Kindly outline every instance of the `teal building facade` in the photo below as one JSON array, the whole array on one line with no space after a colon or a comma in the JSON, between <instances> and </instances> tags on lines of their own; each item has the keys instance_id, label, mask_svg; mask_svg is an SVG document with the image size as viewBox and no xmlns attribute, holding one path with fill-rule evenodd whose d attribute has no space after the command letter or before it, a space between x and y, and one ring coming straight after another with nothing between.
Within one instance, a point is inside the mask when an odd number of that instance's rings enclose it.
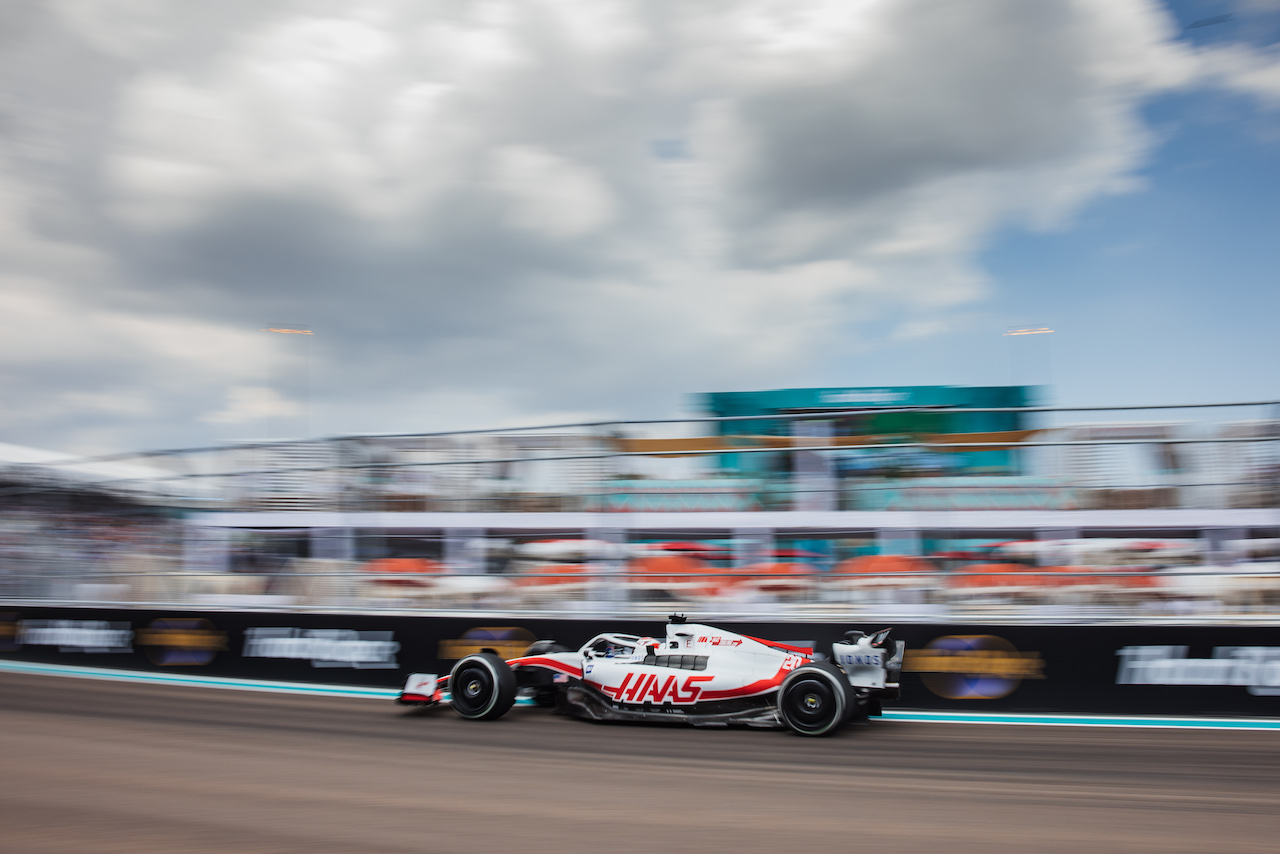
<instances>
[{"instance_id":1,"label":"teal building facade","mask_svg":"<svg viewBox=\"0 0 1280 854\"><path fill-rule=\"evenodd\" d=\"M717 417L766 416L758 420L724 421L715 423L715 433L722 437L807 435L838 437L873 437L877 447L846 447L829 452L839 476L912 474L1011 476L1022 474L1018 450L999 449L958 453L908 447L929 435L1002 433L1033 429L1031 414L1017 411L986 411L1034 406L1041 397L1039 386L877 386L863 387L796 388L743 392L715 392L696 395L695 406L704 414ZM790 453L724 454L717 459L722 472L751 476L778 474L790 465ZM830 412L831 418L813 417Z\"/></svg>"}]
</instances>

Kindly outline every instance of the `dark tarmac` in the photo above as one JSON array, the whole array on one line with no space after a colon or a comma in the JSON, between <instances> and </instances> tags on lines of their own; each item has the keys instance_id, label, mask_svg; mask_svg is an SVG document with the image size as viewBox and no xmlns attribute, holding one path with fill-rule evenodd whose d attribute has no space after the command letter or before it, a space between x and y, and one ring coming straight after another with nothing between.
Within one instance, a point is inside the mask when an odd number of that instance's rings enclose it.
<instances>
[{"instance_id":1,"label":"dark tarmac","mask_svg":"<svg viewBox=\"0 0 1280 854\"><path fill-rule=\"evenodd\" d=\"M1273 852L1280 849L1280 732L1094 729L875 721L827 739L804 739L782 731L592 724L520 707L493 724L464 722L445 709L414 713L383 701L305 697L0 673L0 852L117 853L229 852L431 852L441 854L496 852L947 852Z\"/></svg>"}]
</instances>

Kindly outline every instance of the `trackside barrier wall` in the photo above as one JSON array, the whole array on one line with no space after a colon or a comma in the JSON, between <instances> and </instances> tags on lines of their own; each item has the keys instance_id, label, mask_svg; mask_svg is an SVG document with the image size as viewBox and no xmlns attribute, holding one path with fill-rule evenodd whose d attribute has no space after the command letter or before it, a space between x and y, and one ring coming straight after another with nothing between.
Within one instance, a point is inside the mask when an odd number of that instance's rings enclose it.
<instances>
[{"instance_id":1,"label":"trackside barrier wall","mask_svg":"<svg viewBox=\"0 0 1280 854\"><path fill-rule=\"evenodd\" d=\"M663 621L505 617L453 617L363 614L324 614L22 606L0 609L0 660L235 678L398 688L409 672L447 673L456 658L487 648L507 657L518 656L533 639L550 638L575 648L603 630L662 637ZM902 624L894 626L894 637L907 642L902 698L894 708L1153 715L1216 715L1280 717L1280 627L1179 625L1090 626ZM720 623L729 631L825 650L848 629L875 630L881 625L756 620Z\"/></svg>"}]
</instances>

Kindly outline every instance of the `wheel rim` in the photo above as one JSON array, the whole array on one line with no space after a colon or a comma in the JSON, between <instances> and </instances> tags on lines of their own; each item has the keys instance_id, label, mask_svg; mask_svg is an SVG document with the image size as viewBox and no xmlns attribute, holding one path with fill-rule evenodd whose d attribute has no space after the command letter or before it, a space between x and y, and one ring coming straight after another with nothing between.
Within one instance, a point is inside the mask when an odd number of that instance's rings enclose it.
<instances>
[{"instance_id":1,"label":"wheel rim","mask_svg":"<svg viewBox=\"0 0 1280 854\"><path fill-rule=\"evenodd\" d=\"M461 688L453 698L453 703L460 713L481 713L491 701L494 693L492 676L483 668L474 666L463 669L458 675L458 684Z\"/></svg>"},{"instance_id":2,"label":"wheel rim","mask_svg":"<svg viewBox=\"0 0 1280 854\"><path fill-rule=\"evenodd\" d=\"M815 677L808 677L800 680L789 687L782 701L783 712L789 723L798 729L806 731L821 730L831 725L837 709L837 700L832 686L825 680Z\"/></svg>"}]
</instances>

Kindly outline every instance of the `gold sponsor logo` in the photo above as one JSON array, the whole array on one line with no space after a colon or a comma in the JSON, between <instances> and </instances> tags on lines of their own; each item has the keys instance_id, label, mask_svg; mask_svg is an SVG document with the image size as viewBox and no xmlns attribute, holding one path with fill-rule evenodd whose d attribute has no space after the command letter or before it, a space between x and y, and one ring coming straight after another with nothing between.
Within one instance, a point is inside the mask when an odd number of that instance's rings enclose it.
<instances>
[{"instance_id":1,"label":"gold sponsor logo","mask_svg":"<svg viewBox=\"0 0 1280 854\"><path fill-rule=\"evenodd\" d=\"M441 660L455 660L486 650L492 650L502 658L509 659L519 657L538 638L526 629L517 627L478 627L466 631L461 638L444 640L439 641L438 656Z\"/></svg>"},{"instance_id":2,"label":"gold sponsor logo","mask_svg":"<svg viewBox=\"0 0 1280 854\"><path fill-rule=\"evenodd\" d=\"M19 648L17 644L18 628L18 614L12 612L0 613L0 651L14 651Z\"/></svg>"},{"instance_id":3,"label":"gold sponsor logo","mask_svg":"<svg viewBox=\"0 0 1280 854\"><path fill-rule=\"evenodd\" d=\"M227 634L217 629L211 621L201 618L158 618L146 627L135 631L135 644L144 648L147 655L155 664L163 666L200 666L210 663L219 651L225 651L228 647Z\"/></svg>"},{"instance_id":4,"label":"gold sponsor logo","mask_svg":"<svg viewBox=\"0 0 1280 854\"><path fill-rule=\"evenodd\" d=\"M905 653L903 670L922 673L953 673L1023 679L1043 679L1044 662L1039 652L1008 652L993 650L910 650Z\"/></svg>"},{"instance_id":5,"label":"gold sponsor logo","mask_svg":"<svg viewBox=\"0 0 1280 854\"><path fill-rule=\"evenodd\" d=\"M902 671L919 673L923 684L937 695L951 699L997 699L1014 692L1023 679L1045 679L1045 664L1040 652L1021 652L1005 639L990 635L952 635L936 638L922 649L906 651Z\"/></svg>"},{"instance_id":6,"label":"gold sponsor logo","mask_svg":"<svg viewBox=\"0 0 1280 854\"><path fill-rule=\"evenodd\" d=\"M212 630L165 629L147 629L138 630L135 641L137 645L165 646L174 649L207 650L221 651L227 649L227 639L224 633Z\"/></svg>"}]
</instances>

